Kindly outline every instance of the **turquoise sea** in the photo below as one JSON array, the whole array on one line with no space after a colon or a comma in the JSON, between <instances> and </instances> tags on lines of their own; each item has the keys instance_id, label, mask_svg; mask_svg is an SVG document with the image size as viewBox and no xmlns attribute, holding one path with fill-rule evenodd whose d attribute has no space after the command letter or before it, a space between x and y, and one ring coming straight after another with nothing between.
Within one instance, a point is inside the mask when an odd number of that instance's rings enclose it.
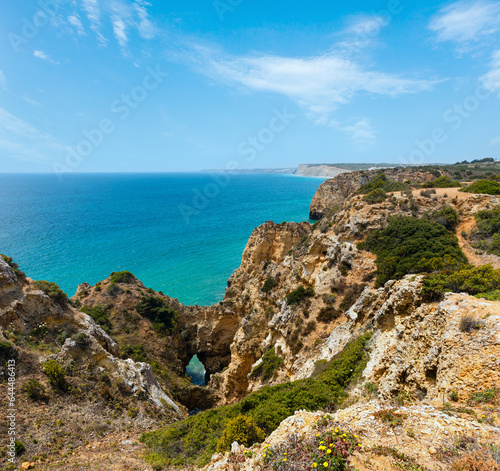
<instances>
[{"instance_id":1,"label":"turquoise sea","mask_svg":"<svg viewBox=\"0 0 500 471\"><path fill-rule=\"evenodd\" d=\"M94 284L114 271L129 270L148 286L188 304L210 305L222 300L227 279L240 264L242 252L253 228L268 220L278 222L307 220L310 201L322 180L284 175L241 174L237 175L198 174L83 174L65 175L61 182L53 175L0 174L0 253L12 256L29 277L56 282L71 296L82 281Z\"/></svg>"}]
</instances>

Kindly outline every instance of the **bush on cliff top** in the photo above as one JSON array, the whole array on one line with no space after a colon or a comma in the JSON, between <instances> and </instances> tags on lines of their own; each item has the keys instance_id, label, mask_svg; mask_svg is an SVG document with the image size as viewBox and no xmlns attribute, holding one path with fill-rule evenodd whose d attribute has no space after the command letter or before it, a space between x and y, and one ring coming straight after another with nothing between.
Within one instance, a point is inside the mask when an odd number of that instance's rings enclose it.
<instances>
[{"instance_id":1,"label":"bush on cliff top","mask_svg":"<svg viewBox=\"0 0 500 471\"><path fill-rule=\"evenodd\" d=\"M368 333L351 342L315 377L303 380L271 387L265 387L251 394L239 403L203 412L161 430L144 434L140 439L148 446L147 459L156 466L186 466L190 464L202 466L209 462L228 422L241 414L252 418L256 426L263 430L266 436L273 432L284 419L292 415L297 410L304 409L313 411L340 405L347 396L346 389L351 383L359 378L366 365L367 357L366 346L372 334Z\"/></svg>"},{"instance_id":2,"label":"bush on cliff top","mask_svg":"<svg viewBox=\"0 0 500 471\"><path fill-rule=\"evenodd\" d=\"M442 298L445 292L465 292L472 295L478 295L482 293L484 297L490 297L494 296L495 291L500 289L500 270L496 270L490 265L477 266L479 267L470 266L466 266L459 270L452 272L451 271L436 273L425 278L422 292L425 297L432 300L438 300Z\"/></svg>"},{"instance_id":3,"label":"bush on cliff top","mask_svg":"<svg viewBox=\"0 0 500 471\"><path fill-rule=\"evenodd\" d=\"M122 283L127 284L131 282L136 278L131 272L127 271L123 271L119 272L112 272L110 276L111 276L111 281L114 283Z\"/></svg>"},{"instance_id":4,"label":"bush on cliff top","mask_svg":"<svg viewBox=\"0 0 500 471\"><path fill-rule=\"evenodd\" d=\"M451 188L460 187L462 186L460 182L451 179L450 177L446 176L442 176L434 180L422 184L422 188Z\"/></svg>"},{"instance_id":5,"label":"bush on cliff top","mask_svg":"<svg viewBox=\"0 0 500 471\"><path fill-rule=\"evenodd\" d=\"M142 297L140 301L136 306L137 312L142 316L147 318L153 322L154 329L160 333L165 334L169 334L173 332L177 325L178 313L172 308L168 307L164 299L156 296L148 295Z\"/></svg>"},{"instance_id":6,"label":"bush on cliff top","mask_svg":"<svg viewBox=\"0 0 500 471\"><path fill-rule=\"evenodd\" d=\"M401 183L389 180L386 175L387 174L382 173L371 180L366 184L359 189L358 194L366 194L370 193L375 190L381 190L387 193L394 192L402 191L410 189L410 185L407 183Z\"/></svg>"},{"instance_id":7,"label":"bush on cliff top","mask_svg":"<svg viewBox=\"0 0 500 471\"><path fill-rule=\"evenodd\" d=\"M438 271L444 269L457 268L467 264L467 259L459 246L456 236L442 225L426 219L420 219L413 217L394 217L389 219L388 225L383 229L377 230L370 234L365 241L359 244L359 248L368 250L376 254L377 275L376 286L381 286L391 279L399 279L407 274Z\"/></svg>"},{"instance_id":8,"label":"bush on cliff top","mask_svg":"<svg viewBox=\"0 0 500 471\"><path fill-rule=\"evenodd\" d=\"M461 190L462 191L470 193L483 194L496 195L500 195L500 183L496 181L484 180L478 180L467 187Z\"/></svg>"},{"instance_id":9,"label":"bush on cliff top","mask_svg":"<svg viewBox=\"0 0 500 471\"><path fill-rule=\"evenodd\" d=\"M470 234L474 247L480 249L487 251L489 253L500 256L500 207L496 206L491 210L478 211L475 215L476 223L476 227Z\"/></svg>"},{"instance_id":10,"label":"bush on cliff top","mask_svg":"<svg viewBox=\"0 0 500 471\"><path fill-rule=\"evenodd\" d=\"M48 282L43 280L40 280L33 283L34 288L42 291L52 299L58 303L62 305L68 303L68 298L66 294L62 291L56 283L52 282Z\"/></svg>"}]
</instances>

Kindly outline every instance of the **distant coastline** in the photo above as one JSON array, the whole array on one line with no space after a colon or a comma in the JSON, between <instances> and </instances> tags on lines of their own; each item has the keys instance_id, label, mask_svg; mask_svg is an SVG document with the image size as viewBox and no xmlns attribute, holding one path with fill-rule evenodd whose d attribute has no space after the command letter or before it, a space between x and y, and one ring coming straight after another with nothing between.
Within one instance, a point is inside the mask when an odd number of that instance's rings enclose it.
<instances>
[{"instance_id":1,"label":"distant coastline","mask_svg":"<svg viewBox=\"0 0 500 471\"><path fill-rule=\"evenodd\" d=\"M376 164L368 163L364 164L352 163L337 163L335 164L299 164L298 167L291 168L247 169L212 169L202 170L203 173L221 173L244 174L280 174L320 178L332 178L340 174L356 171L369 170L385 168L393 168L395 164Z\"/></svg>"}]
</instances>

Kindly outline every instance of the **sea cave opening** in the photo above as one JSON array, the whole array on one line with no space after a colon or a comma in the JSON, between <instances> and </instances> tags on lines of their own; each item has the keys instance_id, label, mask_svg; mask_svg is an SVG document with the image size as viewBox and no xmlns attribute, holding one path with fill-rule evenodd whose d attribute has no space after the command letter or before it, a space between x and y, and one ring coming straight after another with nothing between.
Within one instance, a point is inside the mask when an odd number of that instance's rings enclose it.
<instances>
[{"instance_id":1,"label":"sea cave opening","mask_svg":"<svg viewBox=\"0 0 500 471\"><path fill-rule=\"evenodd\" d=\"M204 365L199 359L197 355L194 355L191 359L189 363L186 368L186 375L191 381L194 385L202 386L206 386L206 370Z\"/></svg>"}]
</instances>

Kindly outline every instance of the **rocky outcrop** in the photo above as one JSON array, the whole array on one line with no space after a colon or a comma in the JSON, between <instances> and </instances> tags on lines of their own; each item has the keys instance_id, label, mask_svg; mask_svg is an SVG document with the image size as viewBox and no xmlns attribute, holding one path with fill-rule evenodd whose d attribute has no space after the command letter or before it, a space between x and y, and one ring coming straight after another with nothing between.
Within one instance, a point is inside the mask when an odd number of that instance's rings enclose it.
<instances>
[{"instance_id":1,"label":"rocky outcrop","mask_svg":"<svg viewBox=\"0 0 500 471\"><path fill-rule=\"evenodd\" d=\"M310 206L309 218L315 220L319 220L331 210L337 210L342 207L348 198L352 196L364 185L381 173L385 174L388 180L395 181L401 183L408 181L420 182L424 182L434 179L435 175L427 172L421 168L401 167L391 169L354 172L339 175L332 179L322 183L314 196Z\"/></svg>"},{"instance_id":2,"label":"rocky outcrop","mask_svg":"<svg viewBox=\"0 0 500 471\"><path fill-rule=\"evenodd\" d=\"M352 172L349 170L343 169L336 167L333 165L322 164L318 165L300 164L295 172L295 175L313 177L331 178L336 176L340 174Z\"/></svg>"},{"instance_id":3,"label":"rocky outcrop","mask_svg":"<svg viewBox=\"0 0 500 471\"><path fill-rule=\"evenodd\" d=\"M272 462L279 466L286 458L287 466L296 466L310 448L321 446L317 435L336 429L355 435L359 440L359 449L349 459L351 466L360 471L385 471L389 469L415 469L444 470L451 469L451 462L459 460L461 456L476 453L481 457L481 450L490 457L484 464L490 463L490 467L476 468L498 470L500 466L489 452L489 444L497 444L500 437L500 430L497 425L479 423L471 416L450 415L434 406L421 404L402 407L376 400L367 403L357 404L330 415L323 412L298 411L292 416L284 420L277 429L263 443L248 449L235 443L230 453L214 455L210 464L205 467L205 471L249 471L271 469ZM388 412L399 419L397 425L381 419ZM305 466L311 466L312 462L305 462ZM320 461L318 468L323 466Z\"/></svg>"},{"instance_id":4,"label":"rocky outcrop","mask_svg":"<svg viewBox=\"0 0 500 471\"><path fill-rule=\"evenodd\" d=\"M139 395L162 408L167 404L176 412L180 414L180 409L160 387L150 365L120 359L118 346L90 316L78 311L66 302L55 301L43 291L35 288L32 281L23 274L18 275L0 256L0 333L6 330L29 336L33 330L40 329L46 330L57 327L71 333L71 338L67 338L61 350L48 358L58 359L62 364L74 363L80 366L100 368L111 376L124 382L130 389L131 393ZM42 357L39 361L44 362L47 358Z\"/></svg>"}]
</instances>

